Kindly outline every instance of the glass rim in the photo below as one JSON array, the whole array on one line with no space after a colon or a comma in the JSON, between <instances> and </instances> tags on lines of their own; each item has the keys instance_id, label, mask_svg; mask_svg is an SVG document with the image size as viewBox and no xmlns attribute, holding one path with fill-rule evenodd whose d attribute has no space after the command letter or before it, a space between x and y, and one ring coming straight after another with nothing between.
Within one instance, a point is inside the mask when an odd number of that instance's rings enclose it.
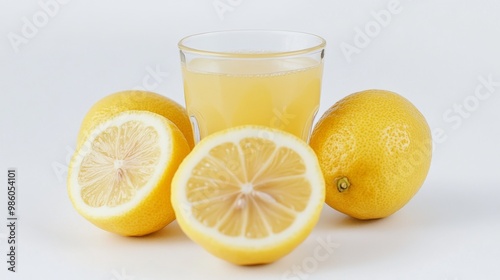
<instances>
[{"instance_id":1,"label":"glass rim","mask_svg":"<svg viewBox=\"0 0 500 280\"><path fill-rule=\"evenodd\" d=\"M310 33L297 31L279 30L253 29L242 29L240 30L226 30L205 32L189 35L181 39L178 43L178 47L181 51L185 51L202 55L232 58L263 58L276 57L291 56L305 54L324 49L326 45L326 40L320 36ZM189 47L184 43L189 39L210 35L237 33L284 33L305 35L319 40L319 43L315 44L311 47L305 48L299 48L295 50L271 52L261 52L257 53L249 52L239 52L217 51L200 49L198 48Z\"/></svg>"}]
</instances>

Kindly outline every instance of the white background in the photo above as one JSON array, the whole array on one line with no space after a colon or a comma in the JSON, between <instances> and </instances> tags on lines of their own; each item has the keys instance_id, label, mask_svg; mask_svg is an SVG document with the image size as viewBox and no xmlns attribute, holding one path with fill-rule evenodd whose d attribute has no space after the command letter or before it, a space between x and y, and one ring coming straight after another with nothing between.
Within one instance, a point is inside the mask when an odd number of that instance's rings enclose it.
<instances>
[{"instance_id":1,"label":"white background","mask_svg":"<svg viewBox=\"0 0 500 280\"><path fill-rule=\"evenodd\" d=\"M0 203L2 221L6 215L6 171L10 166L18 169L19 184L18 273L7 272L6 251L7 227L0 226L0 279L100 279L104 280L189 279L373 279L430 279L451 280L500 278L500 132L500 42L500 1L398 1L399 9L384 26L375 24L373 14L387 8L390 0L367 1L285 0L220 0L66 1L48 16L38 1L0 0ZM324 78L320 115L335 102L350 93L371 88L387 89L398 92L413 102L426 117L436 137L433 162L427 181L411 202L390 218L369 222L358 222L326 207L313 234L292 253L273 264L253 267L238 267L213 257L188 239L174 222L156 234L141 238L124 238L100 230L79 216L72 207L66 193L65 169L74 145L81 120L92 104L110 93L140 86L151 71L158 71L157 84L148 88L184 104L177 43L183 36L206 31L249 28L254 29L280 29L310 32L323 36L327 41ZM314 252L322 242L333 242L336 248L325 258L314 258ZM372 28L369 42L355 41L357 29ZM494 81L489 93L481 86L480 77ZM356 53L346 56L342 50L348 44L359 49ZM27 21L37 23L36 31L22 32ZM218 13L213 4L225 3L232 9ZM474 95L478 87L481 94L481 100ZM465 105L461 116L457 108Z\"/></svg>"}]
</instances>

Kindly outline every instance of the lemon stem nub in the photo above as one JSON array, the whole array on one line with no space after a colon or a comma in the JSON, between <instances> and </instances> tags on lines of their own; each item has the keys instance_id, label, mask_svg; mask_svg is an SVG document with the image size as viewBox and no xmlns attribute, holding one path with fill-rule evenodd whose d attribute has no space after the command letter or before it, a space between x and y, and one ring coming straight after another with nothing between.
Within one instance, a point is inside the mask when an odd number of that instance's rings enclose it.
<instances>
[{"instance_id":1,"label":"lemon stem nub","mask_svg":"<svg viewBox=\"0 0 500 280\"><path fill-rule=\"evenodd\" d=\"M336 183L338 191L341 193L345 191L350 187L350 183L347 177L336 178Z\"/></svg>"}]
</instances>

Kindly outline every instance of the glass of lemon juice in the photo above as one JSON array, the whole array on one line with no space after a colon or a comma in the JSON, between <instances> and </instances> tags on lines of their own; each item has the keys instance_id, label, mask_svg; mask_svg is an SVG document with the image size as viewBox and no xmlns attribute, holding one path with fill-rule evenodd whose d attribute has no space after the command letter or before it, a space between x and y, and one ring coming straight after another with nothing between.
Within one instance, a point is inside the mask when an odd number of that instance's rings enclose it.
<instances>
[{"instance_id":1,"label":"glass of lemon juice","mask_svg":"<svg viewBox=\"0 0 500 280\"><path fill-rule=\"evenodd\" d=\"M223 31L198 34L183 38L178 45L180 50L186 106L193 126L195 142L212 133L231 127L250 124L266 126L283 130L292 133L307 142L309 137L314 118L319 107L325 40L318 36L306 33L285 31L242 30L240 31Z\"/></svg>"}]
</instances>

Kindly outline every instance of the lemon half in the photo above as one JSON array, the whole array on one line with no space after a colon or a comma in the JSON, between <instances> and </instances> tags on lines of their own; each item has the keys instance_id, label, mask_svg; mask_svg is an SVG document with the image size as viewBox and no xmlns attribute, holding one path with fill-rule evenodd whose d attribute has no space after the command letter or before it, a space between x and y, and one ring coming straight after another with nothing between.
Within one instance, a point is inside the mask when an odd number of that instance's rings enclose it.
<instances>
[{"instance_id":1,"label":"lemon half","mask_svg":"<svg viewBox=\"0 0 500 280\"><path fill-rule=\"evenodd\" d=\"M160 229L175 219L174 213L170 201L170 186L173 175L181 161L189 152L189 147L182 133L174 124L162 116L144 111L126 111L112 117L92 130L88 137L74 154L70 164L68 175L68 190L70 198L76 210L88 220L102 229L122 235L131 236L138 236L148 234Z\"/></svg>"},{"instance_id":2,"label":"lemon half","mask_svg":"<svg viewBox=\"0 0 500 280\"><path fill-rule=\"evenodd\" d=\"M184 160L174 177L172 184L172 203L180 226L189 237L214 255L233 263L245 265L267 263L277 260L291 251L307 237L318 220L325 198L324 180L315 155L311 148L300 139L288 133L264 127L244 126L222 131L211 135L202 140Z\"/></svg>"}]
</instances>

